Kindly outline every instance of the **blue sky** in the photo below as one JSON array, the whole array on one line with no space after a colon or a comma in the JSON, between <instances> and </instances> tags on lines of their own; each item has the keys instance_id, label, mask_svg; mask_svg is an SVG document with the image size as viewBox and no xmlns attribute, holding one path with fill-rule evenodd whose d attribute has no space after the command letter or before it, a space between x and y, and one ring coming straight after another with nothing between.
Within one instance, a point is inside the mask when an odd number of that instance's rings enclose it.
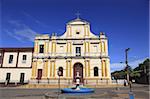
<instances>
[{"instance_id":1,"label":"blue sky","mask_svg":"<svg viewBox=\"0 0 150 99\"><path fill-rule=\"evenodd\" d=\"M109 41L109 53L111 61L111 71L122 69L126 65L118 63L125 60L124 50L129 47L132 49L129 52L129 65L135 66L149 56L149 4L148 0L0 0L0 20L0 47L32 47L33 45L34 36L37 34L46 34L46 33L50 34L54 32L61 36L65 31L65 26L67 22L75 18L76 18L75 13L80 12L80 17L90 22L91 26L91 31L96 34L99 34L101 31L106 33L108 37Z\"/></svg>"}]
</instances>

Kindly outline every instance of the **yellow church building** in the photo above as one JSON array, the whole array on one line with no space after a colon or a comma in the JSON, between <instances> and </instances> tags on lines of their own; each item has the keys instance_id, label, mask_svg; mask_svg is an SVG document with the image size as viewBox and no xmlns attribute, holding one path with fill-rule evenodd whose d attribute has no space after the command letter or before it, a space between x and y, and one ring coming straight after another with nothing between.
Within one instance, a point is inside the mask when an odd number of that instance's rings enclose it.
<instances>
[{"instance_id":1,"label":"yellow church building","mask_svg":"<svg viewBox=\"0 0 150 99\"><path fill-rule=\"evenodd\" d=\"M66 31L63 35L59 36L56 36L54 32L52 36L47 35L49 34L45 34L37 35L35 38L34 45L34 49L32 66L32 70L31 81L35 81L46 82L56 83L57 82L59 77L57 73L59 71L63 72L62 73L60 77L62 83L66 84L67 83L71 83L71 84L75 83L75 80L77 72L79 72L80 78L80 83L83 84L95 82L101 80L111 80L110 69L110 59L108 53L108 39L104 33L102 32L98 35L96 35L90 31L90 23L82 19L78 18L75 19L70 21L66 24Z\"/></svg>"}]
</instances>

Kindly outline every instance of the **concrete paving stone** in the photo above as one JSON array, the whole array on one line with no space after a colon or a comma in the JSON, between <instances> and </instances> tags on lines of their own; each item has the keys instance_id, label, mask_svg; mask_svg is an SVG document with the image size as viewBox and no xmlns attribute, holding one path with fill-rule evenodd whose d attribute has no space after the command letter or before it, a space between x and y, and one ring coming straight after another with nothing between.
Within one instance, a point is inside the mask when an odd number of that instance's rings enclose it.
<instances>
[{"instance_id":1,"label":"concrete paving stone","mask_svg":"<svg viewBox=\"0 0 150 99\"><path fill-rule=\"evenodd\" d=\"M0 99L46 99L45 94L47 93L53 97L46 98L48 99L129 99L129 94L128 96L129 91L129 87L124 87L114 88L116 87L110 88L112 87L106 88L95 88L95 93L91 94L72 95L66 94L60 94L58 98L58 89L41 88L35 89L37 88L29 88L31 89L25 88L5 88L7 87L3 88L1 86L0 91ZM134 84L132 90L135 97L135 99L149 99L149 85L142 85Z\"/></svg>"}]
</instances>

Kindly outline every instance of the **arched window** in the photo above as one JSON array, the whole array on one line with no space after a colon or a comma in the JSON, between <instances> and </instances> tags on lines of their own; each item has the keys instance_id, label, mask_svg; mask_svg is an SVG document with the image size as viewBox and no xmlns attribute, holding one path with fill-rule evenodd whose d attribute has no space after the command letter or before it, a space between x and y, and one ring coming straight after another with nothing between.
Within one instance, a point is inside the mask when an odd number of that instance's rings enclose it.
<instances>
[{"instance_id":1,"label":"arched window","mask_svg":"<svg viewBox=\"0 0 150 99\"><path fill-rule=\"evenodd\" d=\"M59 76L63 76L63 67L59 67L59 69L57 70L61 71L61 75Z\"/></svg>"},{"instance_id":2,"label":"arched window","mask_svg":"<svg viewBox=\"0 0 150 99\"><path fill-rule=\"evenodd\" d=\"M98 67L94 67L94 76L98 76L99 72L98 74Z\"/></svg>"}]
</instances>

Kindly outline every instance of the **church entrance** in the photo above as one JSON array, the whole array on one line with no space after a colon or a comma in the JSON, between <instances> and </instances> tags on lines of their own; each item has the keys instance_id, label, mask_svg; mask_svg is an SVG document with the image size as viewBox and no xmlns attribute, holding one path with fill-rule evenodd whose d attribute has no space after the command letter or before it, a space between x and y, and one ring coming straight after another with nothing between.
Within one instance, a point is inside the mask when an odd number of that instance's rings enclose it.
<instances>
[{"instance_id":1,"label":"church entrance","mask_svg":"<svg viewBox=\"0 0 150 99\"><path fill-rule=\"evenodd\" d=\"M78 72L79 73L80 79L80 83L83 83L83 65L80 63L75 63L73 69L73 82L76 82L76 77Z\"/></svg>"}]
</instances>

